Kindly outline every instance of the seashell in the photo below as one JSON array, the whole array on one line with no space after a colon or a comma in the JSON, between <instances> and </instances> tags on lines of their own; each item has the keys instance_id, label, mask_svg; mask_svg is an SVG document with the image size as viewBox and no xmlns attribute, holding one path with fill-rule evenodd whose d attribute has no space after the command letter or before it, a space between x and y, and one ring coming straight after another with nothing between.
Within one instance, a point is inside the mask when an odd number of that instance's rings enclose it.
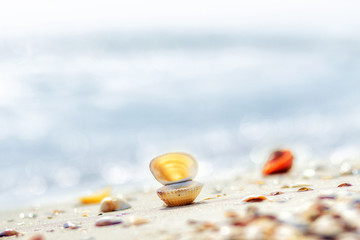
<instances>
[{"instance_id":1,"label":"seashell","mask_svg":"<svg viewBox=\"0 0 360 240\"><path fill-rule=\"evenodd\" d=\"M65 228L72 229L76 229L81 228L81 225L72 223L72 222L69 221L67 222L62 226Z\"/></svg>"},{"instance_id":2,"label":"seashell","mask_svg":"<svg viewBox=\"0 0 360 240\"><path fill-rule=\"evenodd\" d=\"M284 194L284 192L276 191L278 192L273 192L269 194L272 196L274 196Z\"/></svg>"},{"instance_id":3,"label":"seashell","mask_svg":"<svg viewBox=\"0 0 360 240\"><path fill-rule=\"evenodd\" d=\"M114 211L127 209L131 207L126 201L120 198L116 197L105 197L101 202L100 207L100 211L103 212L109 212Z\"/></svg>"},{"instance_id":4,"label":"seashell","mask_svg":"<svg viewBox=\"0 0 360 240\"><path fill-rule=\"evenodd\" d=\"M300 188L296 191L299 192L311 191L314 189L311 188L303 187L301 188Z\"/></svg>"},{"instance_id":5,"label":"seashell","mask_svg":"<svg viewBox=\"0 0 360 240\"><path fill-rule=\"evenodd\" d=\"M266 200L268 199L264 196L248 196L250 197L246 197L242 199L242 201L247 202L261 202L265 200Z\"/></svg>"},{"instance_id":6,"label":"seashell","mask_svg":"<svg viewBox=\"0 0 360 240\"><path fill-rule=\"evenodd\" d=\"M106 216L101 218L100 218L96 221L95 226L100 227L112 225L119 224L123 222L122 220L116 217L112 216Z\"/></svg>"},{"instance_id":7,"label":"seashell","mask_svg":"<svg viewBox=\"0 0 360 240\"><path fill-rule=\"evenodd\" d=\"M349 183L348 183L344 183L337 186L338 187L349 187L353 185Z\"/></svg>"},{"instance_id":8,"label":"seashell","mask_svg":"<svg viewBox=\"0 0 360 240\"><path fill-rule=\"evenodd\" d=\"M169 153L161 155L153 159L150 163L150 170L157 181L164 185L187 181L194 179L197 173L198 169L198 165L196 160L189 154L176 152L177 153Z\"/></svg>"},{"instance_id":9,"label":"seashell","mask_svg":"<svg viewBox=\"0 0 360 240\"><path fill-rule=\"evenodd\" d=\"M14 236L18 236L21 234L15 230L11 229L8 229L2 232L0 232L0 237L5 237Z\"/></svg>"},{"instance_id":10,"label":"seashell","mask_svg":"<svg viewBox=\"0 0 360 240\"><path fill-rule=\"evenodd\" d=\"M263 168L263 175L268 175L272 174L285 173L289 171L291 169L293 161L293 156L290 150L279 150L272 153L269 160L266 162Z\"/></svg>"},{"instance_id":11,"label":"seashell","mask_svg":"<svg viewBox=\"0 0 360 240\"><path fill-rule=\"evenodd\" d=\"M204 184L198 182L192 181L196 176L198 169L198 163L192 156L186 153L175 152L161 155L152 159L149 166L152 173L156 180L165 186L158 189L157 192L158 196L169 206L179 206L189 204L193 202L199 194Z\"/></svg>"},{"instance_id":12,"label":"seashell","mask_svg":"<svg viewBox=\"0 0 360 240\"><path fill-rule=\"evenodd\" d=\"M199 194L203 186L203 184L195 181L188 181L184 182L176 183L168 185L162 187L157 190L157 193L160 199L164 201L168 206L177 206L186 205L192 203L196 198Z\"/></svg>"}]
</instances>

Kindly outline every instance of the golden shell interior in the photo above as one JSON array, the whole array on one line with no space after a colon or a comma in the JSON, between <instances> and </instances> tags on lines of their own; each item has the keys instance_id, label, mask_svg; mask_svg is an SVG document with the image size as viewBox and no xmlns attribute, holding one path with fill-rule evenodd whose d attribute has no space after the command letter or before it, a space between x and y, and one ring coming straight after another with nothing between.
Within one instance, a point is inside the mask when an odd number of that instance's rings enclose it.
<instances>
[{"instance_id":1,"label":"golden shell interior","mask_svg":"<svg viewBox=\"0 0 360 240\"><path fill-rule=\"evenodd\" d=\"M196 176L198 169L198 164L196 160L190 155L186 153L166 153L168 154L161 155L153 159L150 163L150 169L153 175L161 184L166 185L192 180Z\"/></svg>"},{"instance_id":2,"label":"golden shell interior","mask_svg":"<svg viewBox=\"0 0 360 240\"><path fill-rule=\"evenodd\" d=\"M203 186L203 184L195 181L187 181L164 186L162 187L157 190L157 193L160 199L164 201L168 206L180 206L192 203L196 198L199 194Z\"/></svg>"}]
</instances>

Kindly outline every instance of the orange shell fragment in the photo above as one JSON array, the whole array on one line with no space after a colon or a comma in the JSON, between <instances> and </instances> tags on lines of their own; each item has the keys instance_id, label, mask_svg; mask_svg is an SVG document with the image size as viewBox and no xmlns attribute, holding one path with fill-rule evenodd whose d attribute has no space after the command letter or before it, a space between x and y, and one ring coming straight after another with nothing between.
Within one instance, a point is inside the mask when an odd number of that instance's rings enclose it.
<instances>
[{"instance_id":1,"label":"orange shell fragment","mask_svg":"<svg viewBox=\"0 0 360 240\"><path fill-rule=\"evenodd\" d=\"M92 194L81 197L79 199L82 204L96 204L101 202L105 197L109 197L111 194L111 187L108 187L97 191Z\"/></svg>"},{"instance_id":2,"label":"orange shell fragment","mask_svg":"<svg viewBox=\"0 0 360 240\"><path fill-rule=\"evenodd\" d=\"M242 200L245 202L261 202L268 199L264 196L252 196L248 197Z\"/></svg>"},{"instance_id":3,"label":"orange shell fragment","mask_svg":"<svg viewBox=\"0 0 360 240\"><path fill-rule=\"evenodd\" d=\"M338 187L346 187L353 186L349 183L345 183L338 185Z\"/></svg>"},{"instance_id":4,"label":"orange shell fragment","mask_svg":"<svg viewBox=\"0 0 360 240\"><path fill-rule=\"evenodd\" d=\"M276 150L270 157L270 158L265 164L263 168L263 175L268 175L272 174L285 173L287 172L291 169L293 161L293 156L290 150Z\"/></svg>"}]
</instances>

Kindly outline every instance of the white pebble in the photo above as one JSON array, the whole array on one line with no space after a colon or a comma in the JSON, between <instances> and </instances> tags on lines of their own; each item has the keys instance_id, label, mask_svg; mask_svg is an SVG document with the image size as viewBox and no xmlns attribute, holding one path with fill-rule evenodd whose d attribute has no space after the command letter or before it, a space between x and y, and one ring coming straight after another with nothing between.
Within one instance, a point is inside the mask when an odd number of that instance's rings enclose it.
<instances>
[{"instance_id":1,"label":"white pebble","mask_svg":"<svg viewBox=\"0 0 360 240\"><path fill-rule=\"evenodd\" d=\"M126 201L121 198L115 197L107 197L103 199L100 204L100 211L103 212L109 212L114 211L127 209L131 207Z\"/></svg>"},{"instance_id":2,"label":"white pebble","mask_svg":"<svg viewBox=\"0 0 360 240\"><path fill-rule=\"evenodd\" d=\"M106 216L101 218L96 221L95 226L102 227L102 226L106 226L118 224L122 223L122 220L116 217L110 216Z\"/></svg>"}]
</instances>

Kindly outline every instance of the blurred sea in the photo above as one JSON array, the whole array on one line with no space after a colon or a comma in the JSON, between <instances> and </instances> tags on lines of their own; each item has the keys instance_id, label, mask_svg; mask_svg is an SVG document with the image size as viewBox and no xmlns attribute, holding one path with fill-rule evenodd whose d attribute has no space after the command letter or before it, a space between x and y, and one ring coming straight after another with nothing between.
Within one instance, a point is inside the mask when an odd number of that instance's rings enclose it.
<instances>
[{"instance_id":1,"label":"blurred sea","mask_svg":"<svg viewBox=\"0 0 360 240\"><path fill-rule=\"evenodd\" d=\"M58 8L59 13L53 17L45 11L50 22L31 21L22 26L1 23L0 43L0 208L16 207L62 196L75 196L83 191L113 184L120 190L135 187L158 186L148 168L149 161L157 155L171 151L184 151L193 154L200 162L199 180L211 177L225 178L262 164L272 150L281 147L293 149L299 163L310 165L314 162L334 163L360 157L360 34L355 30L360 20L349 5L345 6L330 1L321 14L317 12L324 2L320 1L313 10L301 8L304 14L292 15L297 9L289 5L267 11L265 7L249 6L250 13L240 7L238 16L236 9L221 11L212 5L209 9L219 15L199 14L202 4L195 5L189 15L186 7L180 8L178 15L172 15L165 10L157 10L148 3L149 13L138 20L130 14L117 20L117 12L102 13L102 24L86 25L92 19L91 10L87 9L82 25L70 18L69 22L56 22L66 10L66 4ZM1 17L10 21L18 15ZM262 18L253 20L262 13ZM158 14L161 18L150 18Z\"/></svg>"}]
</instances>

